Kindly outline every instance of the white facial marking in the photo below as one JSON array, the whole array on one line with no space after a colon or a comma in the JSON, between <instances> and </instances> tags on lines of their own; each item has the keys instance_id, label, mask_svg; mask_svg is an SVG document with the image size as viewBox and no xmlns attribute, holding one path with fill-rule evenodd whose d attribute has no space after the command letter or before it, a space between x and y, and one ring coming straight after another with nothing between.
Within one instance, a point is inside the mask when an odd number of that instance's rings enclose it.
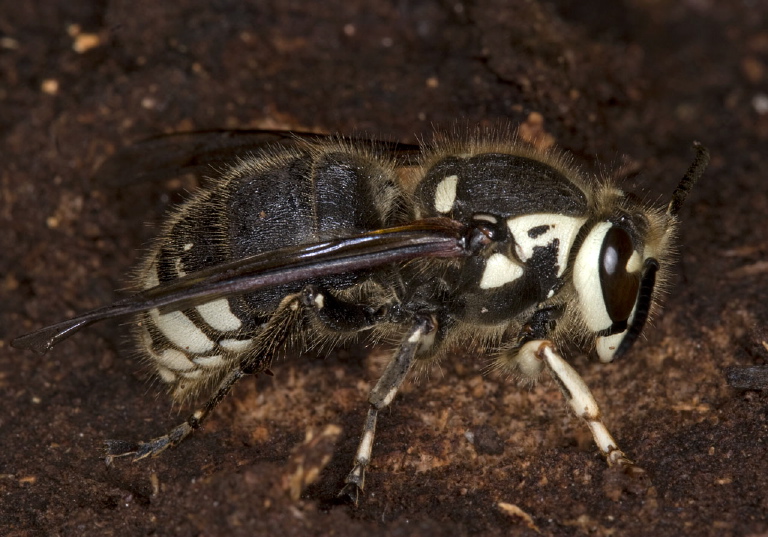
<instances>
[{"instance_id":1,"label":"white facial marking","mask_svg":"<svg viewBox=\"0 0 768 537\"><path fill-rule=\"evenodd\" d=\"M186 243L183 247L184 251L188 251L193 247L193 243Z\"/></svg>"},{"instance_id":2,"label":"white facial marking","mask_svg":"<svg viewBox=\"0 0 768 537\"><path fill-rule=\"evenodd\" d=\"M317 309L320 310L324 307L324 295L320 294L318 294L314 299L313 301Z\"/></svg>"},{"instance_id":3,"label":"white facial marking","mask_svg":"<svg viewBox=\"0 0 768 537\"><path fill-rule=\"evenodd\" d=\"M486 262L486 266L479 285L480 289L487 289L499 287L515 280L524 274L524 268L503 254L497 253L490 256Z\"/></svg>"},{"instance_id":4,"label":"white facial marking","mask_svg":"<svg viewBox=\"0 0 768 537\"><path fill-rule=\"evenodd\" d=\"M435 192L435 209L441 213L446 213L450 211L454 203L456 196L456 191L458 179L458 175L452 175L444 178L438 185Z\"/></svg>"},{"instance_id":5,"label":"white facial marking","mask_svg":"<svg viewBox=\"0 0 768 537\"><path fill-rule=\"evenodd\" d=\"M599 274L599 268L600 254L605 237L612 224L608 222L603 222L594 226L581 246L575 260L573 276L575 286L580 302L582 315L589 329L595 332L610 328L612 322L607 312L603 297Z\"/></svg>"},{"instance_id":6,"label":"white facial marking","mask_svg":"<svg viewBox=\"0 0 768 537\"><path fill-rule=\"evenodd\" d=\"M610 336L600 337L596 338L596 351L601 362L608 363L612 361L615 353L624 336L626 335L626 330L624 331Z\"/></svg>"},{"instance_id":7,"label":"white facial marking","mask_svg":"<svg viewBox=\"0 0 768 537\"><path fill-rule=\"evenodd\" d=\"M155 356L156 360L163 366L176 373L192 370L195 366L183 352L175 349L167 349Z\"/></svg>"},{"instance_id":8,"label":"white facial marking","mask_svg":"<svg viewBox=\"0 0 768 537\"><path fill-rule=\"evenodd\" d=\"M226 350L237 353L242 352L248 349L251 345L253 340L251 339L242 340L232 339L226 339L219 341L219 345Z\"/></svg>"},{"instance_id":9,"label":"white facial marking","mask_svg":"<svg viewBox=\"0 0 768 537\"><path fill-rule=\"evenodd\" d=\"M187 350L192 353L199 354L204 354L214 348L214 343L183 313L179 311L171 312L167 314L160 314L157 308L150 310L150 316L157 327L169 341L179 348Z\"/></svg>"},{"instance_id":10,"label":"white facial marking","mask_svg":"<svg viewBox=\"0 0 768 537\"><path fill-rule=\"evenodd\" d=\"M201 366L206 367L215 368L220 367L223 363L223 359L222 355L214 355L212 356L197 356L192 359L193 362Z\"/></svg>"},{"instance_id":11,"label":"white facial marking","mask_svg":"<svg viewBox=\"0 0 768 537\"><path fill-rule=\"evenodd\" d=\"M222 332L226 332L238 330L242 325L242 321L232 313L227 299L222 298L201 305L196 308L205 322L214 329Z\"/></svg>"},{"instance_id":12,"label":"white facial marking","mask_svg":"<svg viewBox=\"0 0 768 537\"><path fill-rule=\"evenodd\" d=\"M507 225L514 238L516 245L516 252L521 261L526 262L533 256L535 247L546 247L558 239L557 260L558 268L557 277L561 277L566 268L569 253L576 236L586 220L585 218L566 216L554 213L542 213L522 216L508 219ZM529 232L533 230L536 232L532 238Z\"/></svg>"}]
</instances>

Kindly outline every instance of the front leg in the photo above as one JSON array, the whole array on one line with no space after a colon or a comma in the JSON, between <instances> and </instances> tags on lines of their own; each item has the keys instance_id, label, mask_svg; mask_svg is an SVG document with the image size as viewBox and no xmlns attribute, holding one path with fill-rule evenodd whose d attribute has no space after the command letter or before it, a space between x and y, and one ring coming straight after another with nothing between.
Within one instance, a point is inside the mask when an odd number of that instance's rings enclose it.
<instances>
[{"instance_id":1,"label":"front leg","mask_svg":"<svg viewBox=\"0 0 768 537\"><path fill-rule=\"evenodd\" d=\"M616 465L634 469L634 465L619 448L616 442L602 421L601 412L594 398L586 384L577 372L565 360L556 350L553 342L544 340L527 342L520 351L533 354L543 362L560 389L571 408L577 416L585 420L592 433L595 442L610 466Z\"/></svg>"}]
</instances>

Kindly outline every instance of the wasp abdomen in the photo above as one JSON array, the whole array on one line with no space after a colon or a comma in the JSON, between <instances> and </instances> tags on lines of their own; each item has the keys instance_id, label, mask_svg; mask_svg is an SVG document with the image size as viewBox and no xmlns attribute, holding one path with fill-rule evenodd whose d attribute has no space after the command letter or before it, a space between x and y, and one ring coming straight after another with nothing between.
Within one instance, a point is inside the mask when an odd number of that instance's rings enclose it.
<instances>
[{"instance_id":1,"label":"wasp abdomen","mask_svg":"<svg viewBox=\"0 0 768 537\"><path fill-rule=\"evenodd\" d=\"M398 201L392 165L360 150L330 144L322 147L285 150L265 159L246 159L231 168L217 185L201 191L171 218L139 276L141 287L147 289L224 262L292 246L378 229L390 225ZM200 387L214 385L253 349L264 325L286 296L297 293L310 284L338 291L355 285L360 277L356 272L272 287L264 291L219 299L181 311L161 312L155 309L141 315L139 343L156 367L160 378L170 383L175 397L194 396Z\"/></svg>"}]
</instances>

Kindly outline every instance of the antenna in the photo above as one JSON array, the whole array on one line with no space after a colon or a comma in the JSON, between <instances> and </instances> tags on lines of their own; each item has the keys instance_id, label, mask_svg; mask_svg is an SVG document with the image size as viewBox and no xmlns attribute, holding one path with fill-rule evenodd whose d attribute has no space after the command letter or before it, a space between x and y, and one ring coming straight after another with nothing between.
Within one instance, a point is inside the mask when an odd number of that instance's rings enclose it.
<instances>
[{"instance_id":1,"label":"antenna","mask_svg":"<svg viewBox=\"0 0 768 537\"><path fill-rule=\"evenodd\" d=\"M666 213L671 216L677 216L684 202L694 185L703 174L709 163L710 159L709 150L696 140L693 144L696 153L696 157L684 176L674 191Z\"/></svg>"}]
</instances>

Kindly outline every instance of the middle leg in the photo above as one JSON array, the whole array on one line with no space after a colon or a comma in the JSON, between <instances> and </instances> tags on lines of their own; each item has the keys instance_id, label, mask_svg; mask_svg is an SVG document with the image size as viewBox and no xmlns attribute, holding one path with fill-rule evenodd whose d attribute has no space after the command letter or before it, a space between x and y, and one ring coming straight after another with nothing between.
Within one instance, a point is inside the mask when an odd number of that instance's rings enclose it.
<instances>
[{"instance_id":1,"label":"middle leg","mask_svg":"<svg viewBox=\"0 0 768 537\"><path fill-rule=\"evenodd\" d=\"M353 468L348 475L339 496L347 496L356 506L364 486L366 468L370 462L378 412L391 403L413 365L415 356L426 337L436 329L435 320L430 316L417 317L412 327L403 340L394 356L387 366L380 379L370 393L369 400L370 405L365 422L361 439L355 456Z\"/></svg>"}]
</instances>

